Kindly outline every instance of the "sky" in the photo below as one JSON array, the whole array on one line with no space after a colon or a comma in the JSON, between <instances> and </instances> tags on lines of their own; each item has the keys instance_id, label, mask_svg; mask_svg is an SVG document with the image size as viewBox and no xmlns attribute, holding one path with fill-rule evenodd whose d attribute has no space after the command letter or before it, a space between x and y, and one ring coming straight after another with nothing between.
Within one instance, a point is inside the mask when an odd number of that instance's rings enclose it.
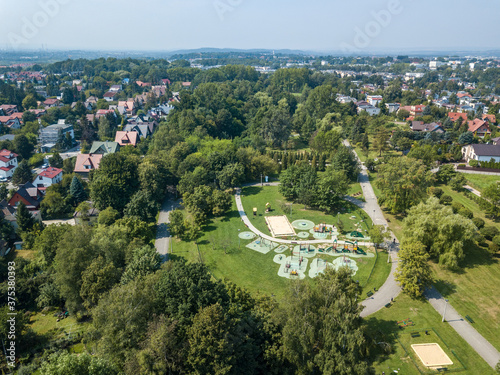
<instances>
[{"instance_id":1,"label":"sky","mask_svg":"<svg viewBox=\"0 0 500 375\"><path fill-rule=\"evenodd\" d=\"M500 49L500 29L497 24L497 18L500 13L500 2L488 0L343 0L141 0L0 0L0 49L59 49L168 51L199 48L272 49L290 49L319 52L370 52L482 50Z\"/></svg>"}]
</instances>

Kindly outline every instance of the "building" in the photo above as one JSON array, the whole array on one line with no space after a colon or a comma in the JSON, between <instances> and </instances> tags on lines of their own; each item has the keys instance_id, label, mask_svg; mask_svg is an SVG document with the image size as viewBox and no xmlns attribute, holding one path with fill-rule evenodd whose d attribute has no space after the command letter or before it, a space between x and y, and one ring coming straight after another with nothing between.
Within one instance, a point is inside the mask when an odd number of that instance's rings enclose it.
<instances>
[{"instance_id":1,"label":"building","mask_svg":"<svg viewBox=\"0 0 500 375\"><path fill-rule=\"evenodd\" d=\"M74 132L73 125L64 123L64 119L57 124L54 124L40 129L39 136L39 140L40 144L44 145L49 144L55 144L66 138L68 133L72 141L74 138Z\"/></svg>"},{"instance_id":2,"label":"building","mask_svg":"<svg viewBox=\"0 0 500 375\"><path fill-rule=\"evenodd\" d=\"M139 135L136 131L117 131L115 137L115 142L116 142L121 146L126 146L130 145L132 146L136 146L138 141Z\"/></svg>"},{"instance_id":3,"label":"building","mask_svg":"<svg viewBox=\"0 0 500 375\"><path fill-rule=\"evenodd\" d=\"M74 172L87 179L90 171L98 169L100 163L103 156L102 154L78 154L77 159L75 165Z\"/></svg>"},{"instance_id":4,"label":"building","mask_svg":"<svg viewBox=\"0 0 500 375\"><path fill-rule=\"evenodd\" d=\"M467 121L468 120L467 115L467 113L449 112L448 114L448 118L453 122L457 121L460 118L462 118L463 121Z\"/></svg>"},{"instance_id":5,"label":"building","mask_svg":"<svg viewBox=\"0 0 500 375\"><path fill-rule=\"evenodd\" d=\"M358 103L357 106L357 113L359 114L364 111L366 112L371 116L377 115L381 112L380 108L375 107L365 102L362 104Z\"/></svg>"},{"instance_id":6,"label":"building","mask_svg":"<svg viewBox=\"0 0 500 375\"><path fill-rule=\"evenodd\" d=\"M387 103L385 104L387 108L389 113L393 113L398 111L400 107L400 104L398 103Z\"/></svg>"},{"instance_id":7,"label":"building","mask_svg":"<svg viewBox=\"0 0 500 375\"><path fill-rule=\"evenodd\" d=\"M97 141L93 141L91 149L89 153L92 154L99 154L104 155L112 153L118 152L119 150L120 145L116 142L107 141L103 142Z\"/></svg>"},{"instance_id":8,"label":"building","mask_svg":"<svg viewBox=\"0 0 500 375\"><path fill-rule=\"evenodd\" d=\"M33 184L29 182L21 186L8 202L9 205L15 207L22 201L27 207L31 211L38 211L40 207L40 204L43 199L44 195L42 191L38 188L33 185Z\"/></svg>"},{"instance_id":9,"label":"building","mask_svg":"<svg viewBox=\"0 0 500 375\"><path fill-rule=\"evenodd\" d=\"M382 96L378 95L368 95L367 98L367 102L373 106L377 106L383 100Z\"/></svg>"},{"instance_id":10,"label":"building","mask_svg":"<svg viewBox=\"0 0 500 375\"><path fill-rule=\"evenodd\" d=\"M418 132L430 132L443 133L446 131L442 128L441 124L433 122L433 123L424 124L422 121L412 121L410 126L413 131Z\"/></svg>"},{"instance_id":11,"label":"building","mask_svg":"<svg viewBox=\"0 0 500 375\"><path fill-rule=\"evenodd\" d=\"M39 188L44 187L48 187L54 184L61 182L63 174L63 170L58 168L50 167L45 169L37 176L33 182L33 186L34 185Z\"/></svg>"},{"instance_id":12,"label":"building","mask_svg":"<svg viewBox=\"0 0 500 375\"><path fill-rule=\"evenodd\" d=\"M496 162L500 162L500 146L491 144L473 144L462 147L462 154L464 159L468 164L472 160L476 160L480 162L489 162L492 158Z\"/></svg>"},{"instance_id":13,"label":"building","mask_svg":"<svg viewBox=\"0 0 500 375\"><path fill-rule=\"evenodd\" d=\"M146 138L152 135L156 127L156 123L154 122L146 122L142 123L131 123L126 125L122 130L130 132L134 131L138 133L140 138Z\"/></svg>"},{"instance_id":14,"label":"building","mask_svg":"<svg viewBox=\"0 0 500 375\"><path fill-rule=\"evenodd\" d=\"M106 101L110 102L115 100L115 97L118 97L118 92L116 91L109 91L105 93L103 97Z\"/></svg>"},{"instance_id":15,"label":"building","mask_svg":"<svg viewBox=\"0 0 500 375\"><path fill-rule=\"evenodd\" d=\"M472 132L475 136L482 138L483 138L487 135L491 135L491 131L490 129L489 122L484 120L478 119L474 119L473 121L469 121L468 124L468 131Z\"/></svg>"},{"instance_id":16,"label":"building","mask_svg":"<svg viewBox=\"0 0 500 375\"><path fill-rule=\"evenodd\" d=\"M6 149L2 149L0 152L0 177L7 178L11 178L14 172L18 165L17 158L18 155Z\"/></svg>"}]
</instances>

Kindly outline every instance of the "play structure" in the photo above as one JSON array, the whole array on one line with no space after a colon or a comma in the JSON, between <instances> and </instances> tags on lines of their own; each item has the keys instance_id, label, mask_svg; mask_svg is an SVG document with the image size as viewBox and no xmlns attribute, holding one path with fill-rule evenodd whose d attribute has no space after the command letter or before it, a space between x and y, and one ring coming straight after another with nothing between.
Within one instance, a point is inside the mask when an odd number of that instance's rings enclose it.
<instances>
[{"instance_id":1,"label":"play structure","mask_svg":"<svg viewBox=\"0 0 500 375\"><path fill-rule=\"evenodd\" d=\"M266 208L265 212L267 212L265 213L271 212L271 206L269 202L267 202L265 206Z\"/></svg>"},{"instance_id":2,"label":"play structure","mask_svg":"<svg viewBox=\"0 0 500 375\"><path fill-rule=\"evenodd\" d=\"M445 366L450 366L454 364L449 357L444 351L438 343L425 343L423 344L415 344L411 345L411 347L425 367L432 368L441 368Z\"/></svg>"},{"instance_id":3,"label":"play structure","mask_svg":"<svg viewBox=\"0 0 500 375\"><path fill-rule=\"evenodd\" d=\"M350 234L351 237L354 238L364 238L363 234L361 232L357 231L352 231Z\"/></svg>"},{"instance_id":4,"label":"play structure","mask_svg":"<svg viewBox=\"0 0 500 375\"><path fill-rule=\"evenodd\" d=\"M281 216L266 216L265 219L268 227L273 237L281 237L294 236L296 235L295 231L293 227L290 223L286 215Z\"/></svg>"},{"instance_id":5,"label":"play structure","mask_svg":"<svg viewBox=\"0 0 500 375\"><path fill-rule=\"evenodd\" d=\"M319 233L331 233L334 228L333 226L325 224L325 222L313 227L314 232Z\"/></svg>"},{"instance_id":6,"label":"play structure","mask_svg":"<svg viewBox=\"0 0 500 375\"><path fill-rule=\"evenodd\" d=\"M248 248L257 251L263 254L267 254L268 253L276 247L277 247L277 244L264 238L260 237L257 238L257 239L250 243L245 246Z\"/></svg>"},{"instance_id":7,"label":"play structure","mask_svg":"<svg viewBox=\"0 0 500 375\"><path fill-rule=\"evenodd\" d=\"M355 260L348 257L344 255L335 259L332 263L332 267L333 267L337 270L342 267L346 267L350 269L351 270L353 275L355 275L358 269L358 267Z\"/></svg>"},{"instance_id":8,"label":"play structure","mask_svg":"<svg viewBox=\"0 0 500 375\"><path fill-rule=\"evenodd\" d=\"M414 324L414 322L410 319L408 318L401 321L398 321L397 323L400 328L404 328L409 326L413 326Z\"/></svg>"},{"instance_id":9,"label":"play structure","mask_svg":"<svg viewBox=\"0 0 500 375\"><path fill-rule=\"evenodd\" d=\"M296 220L292 222L292 226L296 229L303 230L308 230L313 229L315 225L312 221L308 220Z\"/></svg>"}]
</instances>

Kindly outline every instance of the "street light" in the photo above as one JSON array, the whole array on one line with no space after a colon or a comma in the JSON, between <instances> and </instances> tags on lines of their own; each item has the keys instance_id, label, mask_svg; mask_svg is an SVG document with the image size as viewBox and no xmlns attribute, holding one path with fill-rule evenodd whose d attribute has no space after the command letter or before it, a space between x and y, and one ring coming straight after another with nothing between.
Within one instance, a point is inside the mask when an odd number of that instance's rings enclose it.
<instances>
[{"instance_id":1,"label":"street light","mask_svg":"<svg viewBox=\"0 0 500 375\"><path fill-rule=\"evenodd\" d=\"M239 237L240 231L242 229L238 229L238 249L240 249L240 235Z\"/></svg>"},{"instance_id":2,"label":"street light","mask_svg":"<svg viewBox=\"0 0 500 375\"><path fill-rule=\"evenodd\" d=\"M447 307L448 299L445 299L445 303L443 315L442 320L443 323L445 321L446 307Z\"/></svg>"}]
</instances>

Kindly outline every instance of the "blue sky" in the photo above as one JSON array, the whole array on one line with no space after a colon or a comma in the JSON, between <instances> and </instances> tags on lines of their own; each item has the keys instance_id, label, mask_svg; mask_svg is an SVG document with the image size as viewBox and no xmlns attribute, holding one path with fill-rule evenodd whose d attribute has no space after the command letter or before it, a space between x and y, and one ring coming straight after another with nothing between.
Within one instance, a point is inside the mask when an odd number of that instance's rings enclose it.
<instances>
[{"instance_id":1,"label":"blue sky","mask_svg":"<svg viewBox=\"0 0 500 375\"><path fill-rule=\"evenodd\" d=\"M204 47L235 48L299 49L313 51L334 51L350 49L363 52L378 51L484 49L500 49L500 31L496 19L500 11L500 2L488 0L471 1L459 0L359 0L355 1L321 0L143 0L0 0L0 48L39 48L43 45L49 49L152 50L166 51Z\"/></svg>"}]
</instances>

